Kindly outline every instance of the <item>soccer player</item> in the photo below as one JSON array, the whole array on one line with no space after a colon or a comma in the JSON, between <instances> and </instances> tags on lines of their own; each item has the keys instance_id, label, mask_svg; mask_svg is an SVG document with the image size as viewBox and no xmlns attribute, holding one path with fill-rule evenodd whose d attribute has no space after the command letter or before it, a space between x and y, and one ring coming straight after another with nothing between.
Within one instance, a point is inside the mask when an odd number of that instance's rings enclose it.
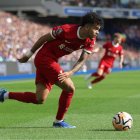
<instances>
[{"instance_id":1,"label":"soccer player","mask_svg":"<svg viewBox=\"0 0 140 140\"><path fill-rule=\"evenodd\" d=\"M103 24L103 19L93 12L90 12L83 16L80 24L67 24L59 26L54 27L51 32L45 35L38 39L29 52L19 59L17 60L21 63L24 63L28 61L31 56L39 49L40 49L36 55L34 62L36 67L36 78L35 82L36 86L36 93L30 92L10 92L4 89L0 89L0 101L3 102L7 99L11 99L16 100L27 103L42 104L44 103L46 99L54 84L61 88L62 92L59 99L59 103L55 121L53 123L53 127L72 128L76 128L64 121L64 116L68 109L71 103L71 101L75 91L75 86L70 78L74 73L80 69L94 49L94 45L96 40L96 36L98 35L99 31ZM83 49L81 55L79 59L70 71L64 72L60 65L59 66L58 59L63 56L67 55L79 49Z\"/></svg>"},{"instance_id":2,"label":"soccer player","mask_svg":"<svg viewBox=\"0 0 140 140\"><path fill-rule=\"evenodd\" d=\"M123 66L124 56L123 51L123 47L120 45L125 39L124 35L123 35L119 33L115 33L113 37L113 41L111 42L106 42L103 46L103 47L105 50L104 56L102 58L100 62L98 67L97 72L92 73L91 75L87 75L85 79L88 80L91 78L95 77L94 80L90 81L88 84L88 88L91 89L92 89L92 86L97 83L105 79L107 74L110 74L115 60L117 57L118 55L120 58L119 67L122 68ZM101 49L99 48L98 48L93 51L96 52L97 52Z\"/></svg>"}]
</instances>

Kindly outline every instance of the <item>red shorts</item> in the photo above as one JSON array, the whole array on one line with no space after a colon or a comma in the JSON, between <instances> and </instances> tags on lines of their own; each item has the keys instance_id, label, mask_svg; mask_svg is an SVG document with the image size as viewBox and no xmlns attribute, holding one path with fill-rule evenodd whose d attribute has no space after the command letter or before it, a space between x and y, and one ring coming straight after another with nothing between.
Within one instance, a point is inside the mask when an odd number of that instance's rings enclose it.
<instances>
[{"instance_id":1,"label":"red shorts","mask_svg":"<svg viewBox=\"0 0 140 140\"><path fill-rule=\"evenodd\" d=\"M62 71L63 73L63 70L59 64L53 59L49 57L45 57L45 59L43 58L44 59L37 57L35 58L36 74L36 78L35 83L38 84L36 83L40 83L44 84L49 91L52 89L52 85L56 83L58 80L58 73L59 75Z\"/></svg>"},{"instance_id":2,"label":"red shorts","mask_svg":"<svg viewBox=\"0 0 140 140\"><path fill-rule=\"evenodd\" d=\"M102 69L105 73L109 74L112 70L112 66L108 64L103 60L101 60L99 64L98 69Z\"/></svg>"}]
</instances>

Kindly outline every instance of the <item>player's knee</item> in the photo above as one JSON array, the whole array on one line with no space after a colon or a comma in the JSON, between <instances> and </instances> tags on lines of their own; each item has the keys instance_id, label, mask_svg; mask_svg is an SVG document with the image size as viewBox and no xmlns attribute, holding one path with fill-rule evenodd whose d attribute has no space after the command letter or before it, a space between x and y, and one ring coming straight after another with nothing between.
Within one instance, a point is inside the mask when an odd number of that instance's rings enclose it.
<instances>
[{"instance_id":1,"label":"player's knee","mask_svg":"<svg viewBox=\"0 0 140 140\"><path fill-rule=\"evenodd\" d=\"M98 70L97 73L98 78L99 77L103 75L105 73L101 70Z\"/></svg>"},{"instance_id":2,"label":"player's knee","mask_svg":"<svg viewBox=\"0 0 140 140\"><path fill-rule=\"evenodd\" d=\"M101 77L103 74L102 73L98 73L98 77Z\"/></svg>"},{"instance_id":3,"label":"player's knee","mask_svg":"<svg viewBox=\"0 0 140 140\"><path fill-rule=\"evenodd\" d=\"M72 83L71 86L70 84L66 90L69 92L74 93L75 91L75 87Z\"/></svg>"},{"instance_id":4,"label":"player's knee","mask_svg":"<svg viewBox=\"0 0 140 140\"><path fill-rule=\"evenodd\" d=\"M70 87L70 92L74 93L75 91L75 86L74 85Z\"/></svg>"}]
</instances>

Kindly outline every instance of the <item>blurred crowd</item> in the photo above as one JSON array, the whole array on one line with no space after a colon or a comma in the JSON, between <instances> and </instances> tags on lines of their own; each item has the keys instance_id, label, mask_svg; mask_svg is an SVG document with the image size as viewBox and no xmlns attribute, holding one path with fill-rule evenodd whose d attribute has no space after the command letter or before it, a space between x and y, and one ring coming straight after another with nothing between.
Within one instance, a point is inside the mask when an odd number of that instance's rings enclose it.
<instances>
[{"instance_id":1,"label":"blurred crowd","mask_svg":"<svg viewBox=\"0 0 140 140\"><path fill-rule=\"evenodd\" d=\"M22 54L27 52L27 51L35 42L38 38L47 32L51 29L49 26L45 26L31 22L27 20L20 19L8 13L0 12L0 61L16 61L16 57L17 58L21 57Z\"/></svg>"},{"instance_id":2,"label":"blurred crowd","mask_svg":"<svg viewBox=\"0 0 140 140\"><path fill-rule=\"evenodd\" d=\"M11 61L16 61L18 57L19 58L30 49L37 40L38 38L47 33L51 30L52 27L48 25L43 25L35 23L25 19L21 19L15 16L8 13L2 12L0 12L0 62ZM139 49L135 49L135 43L140 45L140 26L136 25L121 27L121 29L118 24L118 32L120 28L121 30L126 34L129 41L125 43L125 53L127 60L134 60L140 58L140 53L138 53ZM75 62L75 60L77 60L80 55L81 51L77 51L72 53L72 55L70 55L62 57L60 61L64 62L67 61L71 61ZM111 34L106 35L103 31L100 33L96 46L100 45L101 46L105 41L105 39L111 39ZM99 54L93 54L90 59L95 61L100 59L101 55ZM116 31L116 25L114 30L114 27L113 30ZM34 56L33 56L31 60L33 60Z\"/></svg>"},{"instance_id":3,"label":"blurred crowd","mask_svg":"<svg viewBox=\"0 0 140 140\"><path fill-rule=\"evenodd\" d=\"M55 0L55 1L64 6L77 6L81 7L85 6L94 7L102 7L107 8L105 7L112 8L118 8L116 7L125 8L140 8L140 1L138 0Z\"/></svg>"}]
</instances>

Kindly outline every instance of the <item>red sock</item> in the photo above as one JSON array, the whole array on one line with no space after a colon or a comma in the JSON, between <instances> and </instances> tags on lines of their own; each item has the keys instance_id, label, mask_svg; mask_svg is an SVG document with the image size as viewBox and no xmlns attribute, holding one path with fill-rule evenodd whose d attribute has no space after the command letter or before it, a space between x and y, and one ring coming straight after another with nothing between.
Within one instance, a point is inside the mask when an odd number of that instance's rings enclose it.
<instances>
[{"instance_id":1,"label":"red sock","mask_svg":"<svg viewBox=\"0 0 140 140\"><path fill-rule=\"evenodd\" d=\"M64 115L67 111L70 105L73 95L73 93L69 93L69 92L63 90L59 99L59 104L58 111L56 117L57 120L62 120L64 117Z\"/></svg>"},{"instance_id":2,"label":"red sock","mask_svg":"<svg viewBox=\"0 0 140 140\"><path fill-rule=\"evenodd\" d=\"M96 77L101 76L96 72L91 74L92 77Z\"/></svg>"},{"instance_id":3,"label":"red sock","mask_svg":"<svg viewBox=\"0 0 140 140\"><path fill-rule=\"evenodd\" d=\"M38 103L36 98L36 94L31 92L9 92L9 99L12 99L27 103L32 103L37 104Z\"/></svg>"},{"instance_id":4,"label":"red sock","mask_svg":"<svg viewBox=\"0 0 140 140\"><path fill-rule=\"evenodd\" d=\"M104 79L106 77L103 76L101 76L97 78L90 82L93 84L97 83Z\"/></svg>"}]
</instances>

